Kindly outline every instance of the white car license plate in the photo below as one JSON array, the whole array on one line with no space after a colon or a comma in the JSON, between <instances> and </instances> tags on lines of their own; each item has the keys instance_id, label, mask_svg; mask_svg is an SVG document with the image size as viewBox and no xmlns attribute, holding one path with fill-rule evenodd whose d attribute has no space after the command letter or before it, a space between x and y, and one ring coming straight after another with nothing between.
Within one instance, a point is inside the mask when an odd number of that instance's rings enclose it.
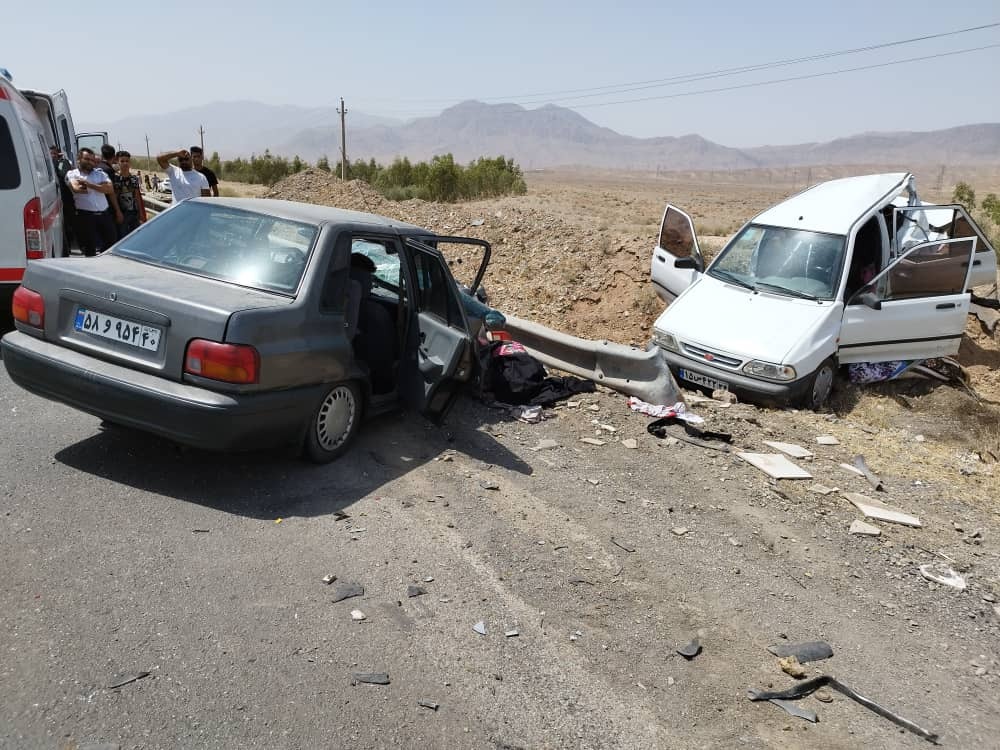
<instances>
[{"instance_id":1,"label":"white car license plate","mask_svg":"<svg viewBox=\"0 0 1000 750\"><path fill-rule=\"evenodd\" d=\"M686 369L680 369L679 374L682 379L692 383L716 390L728 391L729 387L727 383L715 379Z\"/></svg>"},{"instance_id":2,"label":"white car license plate","mask_svg":"<svg viewBox=\"0 0 1000 750\"><path fill-rule=\"evenodd\" d=\"M81 307L77 311L74 326L75 330L123 343L150 351L158 350L161 334L161 330L157 328L86 309Z\"/></svg>"}]
</instances>

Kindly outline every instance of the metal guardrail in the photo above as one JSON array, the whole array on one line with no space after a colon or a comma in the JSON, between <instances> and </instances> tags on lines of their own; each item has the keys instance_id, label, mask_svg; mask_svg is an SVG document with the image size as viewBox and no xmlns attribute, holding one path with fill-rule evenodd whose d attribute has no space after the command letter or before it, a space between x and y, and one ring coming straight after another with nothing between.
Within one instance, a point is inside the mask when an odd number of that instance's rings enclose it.
<instances>
[{"instance_id":1,"label":"metal guardrail","mask_svg":"<svg viewBox=\"0 0 1000 750\"><path fill-rule=\"evenodd\" d=\"M587 340L548 328L540 324L507 315L503 328L533 356L546 365L585 378L612 389L654 404L672 405L680 400L679 389L660 348L654 347L646 350L602 340Z\"/></svg>"},{"instance_id":2,"label":"metal guardrail","mask_svg":"<svg viewBox=\"0 0 1000 750\"><path fill-rule=\"evenodd\" d=\"M166 210L171 204L167 203L151 198L146 195L143 195L143 203L147 212L147 216L151 217Z\"/></svg>"}]
</instances>

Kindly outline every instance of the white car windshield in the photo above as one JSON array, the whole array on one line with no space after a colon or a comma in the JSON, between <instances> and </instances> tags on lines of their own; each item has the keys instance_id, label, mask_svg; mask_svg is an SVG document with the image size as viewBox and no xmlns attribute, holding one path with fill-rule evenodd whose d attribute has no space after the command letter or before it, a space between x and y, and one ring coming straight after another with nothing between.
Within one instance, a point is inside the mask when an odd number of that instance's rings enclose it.
<instances>
[{"instance_id":1,"label":"white car windshield","mask_svg":"<svg viewBox=\"0 0 1000 750\"><path fill-rule=\"evenodd\" d=\"M839 285L844 256L845 240L844 236L787 228L752 224L745 227L725 248L707 273L715 278L751 289L817 300L833 300Z\"/></svg>"}]
</instances>

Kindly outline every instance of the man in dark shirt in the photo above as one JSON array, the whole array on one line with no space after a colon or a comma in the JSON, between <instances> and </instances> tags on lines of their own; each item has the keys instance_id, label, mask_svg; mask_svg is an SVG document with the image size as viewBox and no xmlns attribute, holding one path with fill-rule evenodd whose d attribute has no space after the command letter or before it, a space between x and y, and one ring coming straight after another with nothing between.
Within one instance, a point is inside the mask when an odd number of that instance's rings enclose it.
<instances>
[{"instance_id":1,"label":"man in dark shirt","mask_svg":"<svg viewBox=\"0 0 1000 750\"><path fill-rule=\"evenodd\" d=\"M117 173L114 167L114 163L116 160L116 151L114 147L109 144L104 144L101 148L101 159L98 164L98 168L105 172L112 183ZM116 232L117 233L124 219L121 209L118 203L118 198L116 193L113 191L107 194L107 199L109 210L113 213ZM103 243L103 238L98 236L98 252L103 252L107 247L101 246Z\"/></svg>"},{"instance_id":2,"label":"man in dark shirt","mask_svg":"<svg viewBox=\"0 0 1000 750\"><path fill-rule=\"evenodd\" d=\"M62 257L69 257L71 252L71 245L73 238L73 230L76 220L76 214L72 191L66 182L66 176L73 167L69 160L65 158L58 146L54 145L50 147L50 154L60 186L61 194L63 225L63 240Z\"/></svg>"},{"instance_id":3,"label":"man in dark shirt","mask_svg":"<svg viewBox=\"0 0 1000 750\"><path fill-rule=\"evenodd\" d=\"M218 179L213 170L204 165L204 156L203 149L198 146L192 146L189 150L192 158L194 169L204 175L207 180L213 197L219 197Z\"/></svg>"}]
</instances>

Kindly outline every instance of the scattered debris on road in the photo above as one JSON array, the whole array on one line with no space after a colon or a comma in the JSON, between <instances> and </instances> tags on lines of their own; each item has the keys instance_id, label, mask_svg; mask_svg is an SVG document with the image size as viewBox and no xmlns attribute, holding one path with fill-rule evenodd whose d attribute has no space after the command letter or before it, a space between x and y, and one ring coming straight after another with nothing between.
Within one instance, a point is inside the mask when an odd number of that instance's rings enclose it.
<instances>
[{"instance_id":1,"label":"scattered debris on road","mask_svg":"<svg viewBox=\"0 0 1000 750\"><path fill-rule=\"evenodd\" d=\"M766 649L773 655L780 658L791 656L795 656L800 663L806 663L826 659L833 656L833 649L825 640L799 643L781 643L770 646Z\"/></svg>"},{"instance_id":2,"label":"scattered debris on road","mask_svg":"<svg viewBox=\"0 0 1000 750\"><path fill-rule=\"evenodd\" d=\"M922 526L919 518L891 507L877 500L872 499L858 493L850 493L846 492L842 495L862 512L866 517L917 528Z\"/></svg>"},{"instance_id":3,"label":"scattered debris on road","mask_svg":"<svg viewBox=\"0 0 1000 750\"><path fill-rule=\"evenodd\" d=\"M854 535L875 536L881 536L881 530L877 527L860 520L853 520L849 528L849 533Z\"/></svg>"},{"instance_id":4,"label":"scattered debris on road","mask_svg":"<svg viewBox=\"0 0 1000 750\"><path fill-rule=\"evenodd\" d=\"M420 707L428 709L436 712L439 708L439 704L436 702L425 700L418 700L416 704Z\"/></svg>"},{"instance_id":5,"label":"scattered debris on road","mask_svg":"<svg viewBox=\"0 0 1000 750\"><path fill-rule=\"evenodd\" d=\"M811 492L822 495L828 495L837 492L839 488L830 488L820 484L815 484L808 488Z\"/></svg>"},{"instance_id":6,"label":"scattered debris on road","mask_svg":"<svg viewBox=\"0 0 1000 750\"><path fill-rule=\"evenodd\" d=\"M353 621L362 621L366 619L366 615L359 609L355 609L350 612Z\"/></svg>"},{"instance_id":7,"label":"scattered debris on road","mask_svg":"<svg viewBox=\"0 0 1000 750\"><path fill-rule=\"evenodd\" d=\"M356 685L360 683L376 685L386 685L390 684L389 673L353 673L353 684Z\"/></svg>"},{"instance_id":8,"label":"scattered debris on road","mask_svg":"<svg viewBox=\"0 0 1000 750\"><path fill-rule=\"evenodd\" d=\"M363 595L365 590L363 586L354 582L340 584L334 592L332 601L335 603L347 599Z\"/></svg>"},{"instance_id":9,"label":"scattered debris on road","mask_svg":"<svg viewBox=\"0 0 1000 750\"><path fill-rule=\"evenodd\" d=\"M555 449L561 447L559 443L555 440L549 439L543 439L535 446L529 449L535 452L545 450Z\"/></svg>"},{"instance_id":10,"label":"scattered debris on road","mask_svg":"<svg viewBox=\"0 0 1000 750\"><path fill-rule=\"evenodd\" d=\"M803 719L812 723L818 723L818 715L813 711L799 707L795 702L775 698L767 701L781 708L787 713L792 716Z\"/></svg>"},{"instance_id":11,"label":"scattered debris on road","mask_svg":"<svg viewBox=\"0 0 1000 750\"><path fill-rule=\"evenodd\" d=\"M108 686L108 690L114 690L138 681L150 676L150 672L146 671L142 671L115 684Z\"/></svg>"},{"instance_id":12,"label":"scattered debris on road","mask_svg":"<svg viewBox=\"0 0 1000 750\"><path fill-rule=\"evenodd\" d=\"M966 590L966 583L964 578L950 567L941 563L930 563L919 566L920 575L927 580L962 591Z\"/></svg>"},{"instance_id":13,"label":"scattered debris on road","mask_svg":"<svg viewBox=\"0 0 1000 750\"><path fill-rule=\"evenodd\" d=\"M511 629L505 631L504 635L508 638L515 637L519 636L519 631L515 628Z\"/></svg>"},{"instance_id":14,"label":"scattered debris on road","mask_svg":"<svg viewBox=\"0 0 1000 750\"><path fill-rule=\"evenodd\" d=\"M408 598L412 598L421 596L427 594L427 590L422 587L414 585L408 585L406 594Z\"/></svg>"},{"instance_id":15,"label":"scattered debris on road","mask_svg":"<svg viewBox=\"0 0 1000 750\"><path fill-rule=\"evenodd\" d=\"M832 435L822 435L816 437L816 443L820 445L828 446L839 445L840 441L836 437Z\"/></svg>"},{"instance_id":16,"label":"scattered debris on road","mask_svg":"<svg viewBox=\"0 0 1000 750\"><path fill-rule=\"evenodd\" d=\"M677 648L676 652L686 659L690 660L697 656L701 652L702 648L699 638L694 638L688 643Z\"/></svg>"},{"instance_id":17,"label":"scattered debris on road","mask_svg":"<svg viewBox=\"0 0 1000 750\"><path fill-rule=\"evenodd\" d=\"M803 667L794 654L779 659L779 666L783 672L796 679L803 679L808 675L808 671Z\"/></svg>"},{"instance_id":18,"label":"scattered debris on road","mask_svg":"<svg viewBox=\"0 0 1000 750\"><path fill-rule=\"evenodd\" d=\"M793 700L807 696L825 686L832 688L901 727L937 745L939 735L924 729L863 696L830 675L821 675L796 685L786 691L760 691L752 689L748 691L748 696L751 701Z\"/></svg>"},{"instance_id":19,"label":"scattered debris on road","mask_svg":"<svg viewBox=\"0 0 1000 750\"><path fill-rule=\"evenodd\" d=\"M329 585L337 580L337 576L333 574L328 574L321 579L324 584Z\"/></svg>"},{"instance_id":20,"label":"scattered debris on road","mask_svg":"<svg viewBox=\"0 0 1000 750\"><path fill-rule=\"evenodd\" d=\"M473 630L477 633L485 636L487 631L486 626L484 621L480 621L473 625Z\"/></svg>"},{"instance_id":21,"label":"scattered debris on road","mask_svg":"<svg viewBox=\"0 0 1000 750\"><path fill-rule=\"evenodd\" d=\"M625 543L621 542L617 540L613 537L610 538L611 543L623 550L630 553L634 553L637 549Z\"/></svg>"},{"instance_id":22,"label":"scattered debris on road","mask_svg":"<svg viewBox=\"0 0 1000 750\"><path fill-rule=\"evenodd\" d=\"M779 454L737 453L738 457L749 463L774 479L813 479L812 475L807 471L796 465L783 455Z\"/></svg>"},{"instance_id":23,"label":"scattered debris on road","mask_svg":"<svg viewBox=\"0 0 1000 750\"><path fill-rule=\"evenodd\" d=\"M798 458L802 459L815 457L814 453L802 447L795 444L777 441L769 441L765 440L764 444L793 458Z\"/></svg>"},{"instance_id":24,"label":"scattered debris on road","mask_svg":"<svg viewBox=\"0 0 1000 750\"><path fill-rule=\"evenodd\" d=\"M584 437L580 438L580 442L590 445L597 446L602 446L606 444L606 442L596 438Z\"/></svg>"},{"instance_id":25,"label":"scattered debris on road","mask_svg":"<svg viewBox=\"0 0 1000 750\"><path fill-rule=\"evenodd\" d=\"M866 462L864 456L859 454L854 457L853 462L854 466L876 491L886 491L881 479L871 471Z\"/></svg>"}]
</instances>

